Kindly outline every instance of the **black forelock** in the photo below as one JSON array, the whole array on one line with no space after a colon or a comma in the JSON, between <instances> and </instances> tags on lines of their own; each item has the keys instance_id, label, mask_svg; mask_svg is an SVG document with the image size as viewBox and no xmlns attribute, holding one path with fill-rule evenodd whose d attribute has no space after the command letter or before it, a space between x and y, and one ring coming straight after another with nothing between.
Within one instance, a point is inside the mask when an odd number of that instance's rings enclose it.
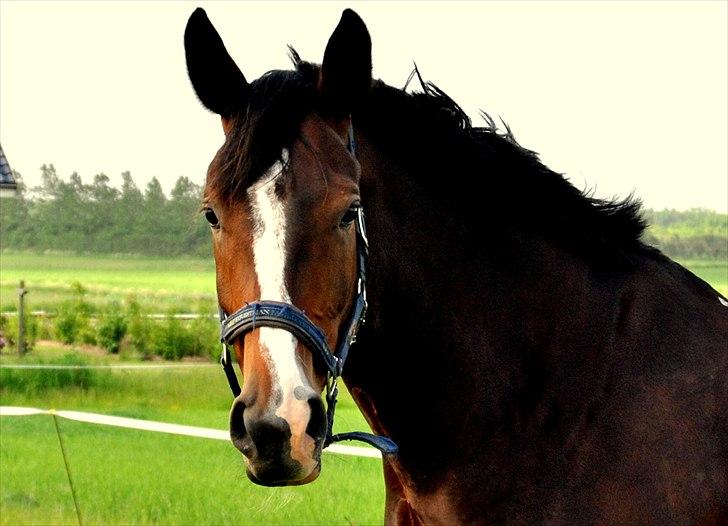
<instances>
[{"instance_id":1,"label":"black forelock","mask_svg":"<svg viewBox=\"0 0 728 526\"><path fill-rule=\"evenodd\" d=\"M239 200L251 185L261 177L265 171L281 157L282 150L291 146L297 136L304 116L315 109L315 84L310 76L304 75L298 68L294 70L279 70L269 71L251 83L246 106L233 114L233 124L223 145L213 161L214 166L207 184L207 198L215 197L229 203Z\"/></svg>"}]
</instances>

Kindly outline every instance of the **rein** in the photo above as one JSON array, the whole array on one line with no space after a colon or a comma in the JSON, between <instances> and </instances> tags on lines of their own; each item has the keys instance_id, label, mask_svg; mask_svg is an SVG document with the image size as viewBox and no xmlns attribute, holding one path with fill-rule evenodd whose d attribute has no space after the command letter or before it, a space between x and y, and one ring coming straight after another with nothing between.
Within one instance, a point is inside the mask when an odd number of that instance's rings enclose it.
<instances>
[{"instance_id":1,"label":"rein","mask_svg":"<svg viewBox=\"0 0 728 526\"><path fill-rule=\"evenodd\" d=\"M327 415L327 429L323 447L328 447L331 443L349 440L355 440L367 443L376 448L384 455L395 455L398 451L398 447L390 438L363 432L352 432L333 434L333 424L338 392L337 383L341 375L351 346L356 340L357 332L364 322L367 308L366 289L366 265L368 254L368 240L366 234L363 209L359 206L355 223L357 240L357 290L354 305L347 329L335 352L330 349L323 331L306 316L306 314L291 304L265 300L255 301L228 315L219 307L223 348L221 356L221 362L233 395L237 397L242 391L236 376L228 346L236 339L258 327L268 327L284 329L289 332L311 352L325 367L327 372L326 389ZM352 155L356 156L356 148L352 127L349 127L347 148Z\"/></svg>"}]
</instances>

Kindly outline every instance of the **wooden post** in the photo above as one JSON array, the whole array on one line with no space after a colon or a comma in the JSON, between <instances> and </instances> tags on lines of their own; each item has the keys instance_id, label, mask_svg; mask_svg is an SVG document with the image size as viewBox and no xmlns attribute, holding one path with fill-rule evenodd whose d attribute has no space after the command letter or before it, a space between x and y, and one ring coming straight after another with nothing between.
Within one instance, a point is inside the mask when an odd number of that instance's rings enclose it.
<instances>
[{"instance_id":1,"label":"wooden post","mask_svg":"<svg viewBox=\"0 0 728 526\"><path fill-rule=\"evenodd\" d=\"M18 291L19 298L18 321L18 339L17 343L19 356L22 357L26 350L25 333L25 320L24 316L25 312L24 297L27 292L24 286L24 281L21 279Z\"/></svg>"}]
</instances>

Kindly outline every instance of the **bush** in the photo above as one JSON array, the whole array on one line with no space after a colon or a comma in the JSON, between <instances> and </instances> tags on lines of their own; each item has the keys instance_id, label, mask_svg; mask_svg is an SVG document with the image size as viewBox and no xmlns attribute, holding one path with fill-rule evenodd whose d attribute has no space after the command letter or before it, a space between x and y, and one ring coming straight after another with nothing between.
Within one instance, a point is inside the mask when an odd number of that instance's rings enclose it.
<instances>
[{"instance_id":1,"label":"bush","mask_svg":"<svg viewBox=\"0 0 728 526\"><path fill-rule=\"evenodd\" d=\"M165 345L163 356L166 359L178 360L186 356L192 356L196 355L195 342L194 334L189 330L189 326L180 320L170 316L164 325Z\"/></svg>"},{"instance_id":2,"label":"bush","mask_svg":"<svg viewBox=\"0 0 728 526\"><path fill-rule=\"evenodd\" d=\"M17 343L19 328L19 319L17 315L10 316L6 314L0 315L0 331L4 337L6 346L11 348L17 351ZM25 329L26 353L32 350L38 337L39 329L39 323L37 318L31 315L26 311L24 316L25 322Z\"/></svg>"},{"instance_id":3,"label":"bush","mask_svg":"<svg viewBox=\"0 0 728 526\"><path fill-rule=\"evenodd\" d=\"M128 341L134 351L140 354L142 358L146 359L150 358L153 354L150 344L150 337L153 329L152 325L154 321L147 318L136 300L132 297L127 300L126 319L127 317L127 335Z\"/></svg>"},{"instance_id":4,"label":"bush","mask_svg":"<svg viewBox=\"0 0 728 526\"><path fill-rule=\"evenodd\" d=\"M78 282L74 282L71 287L75 297L72 300L61 303L58 310L58 315L55 322L55 328L56 336L65 344L82 343L92 344L96 343L95 333L90 323L91 305L84 298L86 291L84 287Z\"/></svg>"},{"instance_id":5,"label":"bush","mask_svg":"<svg viewBox=\"0 0 728 526\"><path fill-rule=\"evenodd\" d=\"M83 310L79 309L75 302L63 302L58 309L58 315L55 321L55 332L58 339L62 342L67 344L78 343L95 343L90 318Z\"/></svg>"},{"instance_id":6,"label":"bush","mask_svg":"<svg viewBox=\"0 0 728 526\"><path fill-rule=\"evenodd\" d=\"M114 303L107 307L100 317L97 324L97 340L99 344L108 351L115 354L119 352L121 342L127 331L128 321L126 316L118 303Z\"/></svg>"},{"instance_id":7,"label":"bush","mask_svg":"<svg viewBox=\"0 0 728 526\"><path fill-rule=\"evenodd\" d=\"M184 320L173 317L175 313L171 311L162 319L150 319L133 296L126 299L124 316L127 323L125 341L131 349L146 359L157 356L170 360L178 360L186 356L218 356L219 326L215 319L204 314L192 320Z\"/></svg>"},{"instance_id":8,"label":"bush","mask_svg":"<svg viewBox=\"0 0 728 526\"><path fill-rule=\"evenodd\" d=\"M182 324L181 320L175 318L170 313L163 321L157 322L151 334L151 344L154 354L169 360L178 360L187 355L193 355L194 343L194 339L191 332Z\"/></svg>"},{"instance_id":9,"label":"bush","mask_svg":"<svg viewBox=\"0 0 728 526\"><path fill-rule=\"evenodd\" d=\"M54 337L54 320L50 317L43 316L41 317L34 317L37 323L37 329L38 327L37 336L37 340L52 340Z\"/></svg>"},{"instance_id":10,"label":"bush","mask_svg":"<svg viewBox=\"0 0 728 526\"><path fill-rule=\"evenodd\" d=\"M220 350L218 321L206 313L201 313L197 319L185 320L175 318L172 312L161 320L149 318L134 297L127 298L124 305L114 302L102 310L94 325L91 318L92 306L84 299L86 291L79 283L73 283L74 299L64 302L59 306L56 319L41 320L28 316L28 334L34 339L40 331L67 344L81 343L98 344L111 353L130 350L145 359L157 356L170 360L178 360L188 356L198 356L218 358ZM4 320L6 337L15 334L13 317ZM51 336L48 325L53 324Z\"/></svg>"},{"instance_id":11,"label":"bush","mask_svg":"<svg viewBox=\"0 0 728 526\"><path fill-rule=\"evenodd\" d=\"M215 360L219 360L221 347L220 338L220 323L214 318L201 313L201 316L190 323L190 328L195 340L195 355L211 357Z\"/></svg>"}]
</instances>

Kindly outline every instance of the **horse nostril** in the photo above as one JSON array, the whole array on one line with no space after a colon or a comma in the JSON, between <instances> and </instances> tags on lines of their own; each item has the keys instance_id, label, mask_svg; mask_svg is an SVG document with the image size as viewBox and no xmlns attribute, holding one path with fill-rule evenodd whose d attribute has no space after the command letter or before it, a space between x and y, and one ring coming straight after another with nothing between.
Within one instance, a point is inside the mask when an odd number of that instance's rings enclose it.
<instances>
[{"instance_id":1,"label":"horse nostril","mask_svg":"<svg viewBox=\"0 0 728 526\"><path fill-rule=\"evenodd\" d=\"M230 433L232 441L241 452L247 456L250 454L251 446L250 448L249 440L245 440L247 434L244 420L245 404L239 399L235 399L230 414Z\"/></svg>"},{"instance_id":2,"label":"horse nostril","mask_svg":"<svg viewBox=\"0 0 728 526\"><path fill-rule=\"evenodd\" d=\"M307 400L310 407L310 418L306 428L306 433L313 438L317 442L321 441L325 438L327 427L327 420L323 402L320 397L314 395Z\"/></svg>"}]
</instances>

